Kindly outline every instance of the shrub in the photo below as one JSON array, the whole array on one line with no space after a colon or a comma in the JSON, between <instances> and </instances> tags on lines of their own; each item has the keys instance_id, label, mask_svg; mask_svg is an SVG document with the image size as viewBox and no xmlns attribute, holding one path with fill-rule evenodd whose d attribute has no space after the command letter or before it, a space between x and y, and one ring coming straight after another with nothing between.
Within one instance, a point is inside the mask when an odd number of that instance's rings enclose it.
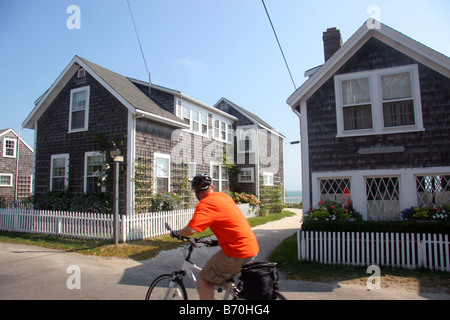
<instances>
[{"instance_id":1,"label":"shrub","mask_svg":"<svg viewBox=\"0 0 450 320\"><path fill-rule=\"evenodd\" d=\"M304 218L305 221L344 221L353 219L358 221L362 219L361 215L353 208L352 200L347 203L343 205L341 203L332 201L325 201L327 202L320 201L318 204L318 208L314 208L307 212Z\"/></svg>"},{"instance_id":2,"label":"shrub","mask_svg":"<svg viewBox=\"0 0 450 320\"><path fill-rule=\"evenodd\" d=\"M279 183L272 186L267 186L264 184L264 180L262 175L260 175L260 201L261 201L259 214L262 215L280 212L286 207L284 200L284 189L283 184Z\"/></svg>"},{"instance_id":3,"label":"shrub","mask_svg":"<svg viewBox=\"0 0 450 320\"><path fill-rule=\"evenodd\" d=\"M259 206L261 202L260 201L256 196L252 194L244 193L233 192L228 189L228 190L224 192L226 193L238 204L244 203L248 203L252 206Z\"/></svg>"},{"instance_id":4,"label":"shrub","mask_svg":"<svg viewBox=\"0 0 450 320\"><path fill-rule=\"evenodd\" d=\"M67 191L51 191L46 193L33 196L32 201L35 209L40 210L70 211L96 213L112 213L112 202L108 195L104 193L96 193L72 194Z\"/></svg>"},{"instance_id":5,"label":"shrub","mask_svg":"<svg viewBox=\"0 0 450 320\"><path fill-rule=\"evenodd\" d=\"M183 206L183 197L173 192L168 192L164 191L160 193L158 193L152 197L151 201L152 203L152 211L156 212L159 211L168 211L172 210L181 209Z\"/></svg>"},{"instance_id":6,"label":"shrub","mask_svg":"<svg viewBox=\"0 0 450 320\"><path fill-rule=\"evenodd\" d=\"M393 221L335 221L332 223L328 222L330 221L308 220L302 223L301 230L308 231L344 232L383 232L406 233L417 233L446 234L450 234L450 223L419 223L415 222Z\"/></svg>"},{"instance_id":7,"label":"shrub","mask_svg":"<svg viewBox=\"0 0 450 320\"><path fill-rule=\"evenodd\" d=\"M71 202L70 209L72 211L82 212L97 213L112 213L112 203L110 198L104 193L87 193L83 194L80 194L73 197Z\"/></svg>"}]
</instances>

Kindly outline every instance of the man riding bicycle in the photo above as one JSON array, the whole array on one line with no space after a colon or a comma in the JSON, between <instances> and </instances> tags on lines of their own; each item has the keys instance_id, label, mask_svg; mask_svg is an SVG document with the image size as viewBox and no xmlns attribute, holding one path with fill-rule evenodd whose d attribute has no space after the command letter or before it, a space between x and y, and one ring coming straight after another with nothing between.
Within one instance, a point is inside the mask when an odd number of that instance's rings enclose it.
<instances>
[{"instance_id":1,"label":"man riding bicycle","mask_svg":"<svg viewBox=\"0 0 450 320\"><path fill-rule=\"evenodd\" d=\"M208 260L199 275L200 284L199 288L201 300L210 300L214 299L214 285L220 286L235 275L239 273L242 265L253 260L259 252L259 246L256 237L247 220L231 197L224 193L220 192L215 192L212 183L212 179L206 174L199 174L194 177L191 183L192 188L195 192L196 196L199 201L192 219L185 228L177 231L173 231L172 236L177 237L181 236L186 237L190 236L197 232L203 232L208 226L218 239L221 250Z\"/></svg>"}]
</instances>

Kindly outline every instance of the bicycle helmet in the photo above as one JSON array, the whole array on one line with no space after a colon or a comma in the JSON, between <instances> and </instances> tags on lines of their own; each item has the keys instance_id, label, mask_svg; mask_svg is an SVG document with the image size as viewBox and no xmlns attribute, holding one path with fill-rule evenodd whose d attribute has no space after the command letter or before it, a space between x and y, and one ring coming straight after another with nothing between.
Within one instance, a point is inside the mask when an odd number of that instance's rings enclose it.
<instances>
[{"instance_id":1,"label":"bicycle helmet","mask_svg":"<svg viewBox=\"0 0 450 320\"><path fill-rule=\"evenodd\" d=\"M192 180L191 185L192 189L197 192L203 191L209 189L212 183L212 181L211 177L206 174L197 174Z\"/></svg>"}]
</instances>

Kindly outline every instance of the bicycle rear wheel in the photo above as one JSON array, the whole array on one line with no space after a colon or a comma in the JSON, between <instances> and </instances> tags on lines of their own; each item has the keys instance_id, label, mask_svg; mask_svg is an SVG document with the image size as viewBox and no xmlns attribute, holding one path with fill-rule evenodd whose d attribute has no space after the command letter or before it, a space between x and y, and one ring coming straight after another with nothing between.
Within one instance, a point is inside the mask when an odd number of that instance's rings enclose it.
<instances>
[{"instance_id":1,"label":"bicycle rear wheel","mask_svg":"<svg viewBox=\"0 0 450 320\"><path fill-rule=\"evenodd\" d=\"M185 287L183 283L179 280L172 280L172 275L168 274L163 274L156 278L150 286L146 295L145 300L187 300L187 295Z\"/></svg>"}]
</instances>

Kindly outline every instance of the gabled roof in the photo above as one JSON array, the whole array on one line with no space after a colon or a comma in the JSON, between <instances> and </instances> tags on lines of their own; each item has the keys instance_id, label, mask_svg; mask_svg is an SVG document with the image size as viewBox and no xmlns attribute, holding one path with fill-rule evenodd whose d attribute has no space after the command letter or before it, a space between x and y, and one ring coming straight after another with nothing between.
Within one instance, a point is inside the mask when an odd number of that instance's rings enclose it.
<instances>
[{"instance_id":1,"label":"gabled roof","mask_svg":"<svg viewBox=\"0 0 450 320\"><path fill-rule=\"evenodd\" d=\"M218 108L218 107L222 102L226 102L227 104L241 113L256 124L269 131L279 136L283 139L287 137L284 136L266 122L260 118L260 117L249 111L229 100L223 97L214 105L214 108Z\"/></svg>"},{"instance_id":2,"label":"gabled roof","mask_svg":"<svg viewBox=\"0 0 450 320\"><path fill-rule=\"evenodd\" d=\"M377 39L428 67L445 76L450 78L450 58L420 43L380 22L379 23L380 28L368 28L368 25L373 26L378 24L373 24L373 19L369 19L355 32L331 58L327 61L287 99L287 104L294 108L302 101L307 99L321 86L349 59L372 37Z\"/></svg>"},{"instance_id":3,"label":"gabled roof","mask_svg":"<svg viewBox=\"0 0 450 320\"><path fill-rule=\"evenodd\" d=\"M32 148L26 143L26 141L19 137L19 135L11 128L7 128L9 129L0 129L0 138L4 135L10 133L14 134L17 138L20 138L20 141L32 152L34 152Z\"/></svg>"},{"instance_id":4,"label":"gabled roof","mask_svg":"<svg viewBox=\"0 0 450 320\"><path fill-rule=\"evenodd\" d=\"M23 123L24 128L34 129L36 122L49 106L55 98L81 66L84 69L100 83L127 108L134 114L139 114L152 120L176 127L184 128L188 126L173 114L161 108L140 90L127 78L119 74L109 70L76 55L49 89L40 97L35 101L35 107Z\"/></svg>"}]
</instances>

